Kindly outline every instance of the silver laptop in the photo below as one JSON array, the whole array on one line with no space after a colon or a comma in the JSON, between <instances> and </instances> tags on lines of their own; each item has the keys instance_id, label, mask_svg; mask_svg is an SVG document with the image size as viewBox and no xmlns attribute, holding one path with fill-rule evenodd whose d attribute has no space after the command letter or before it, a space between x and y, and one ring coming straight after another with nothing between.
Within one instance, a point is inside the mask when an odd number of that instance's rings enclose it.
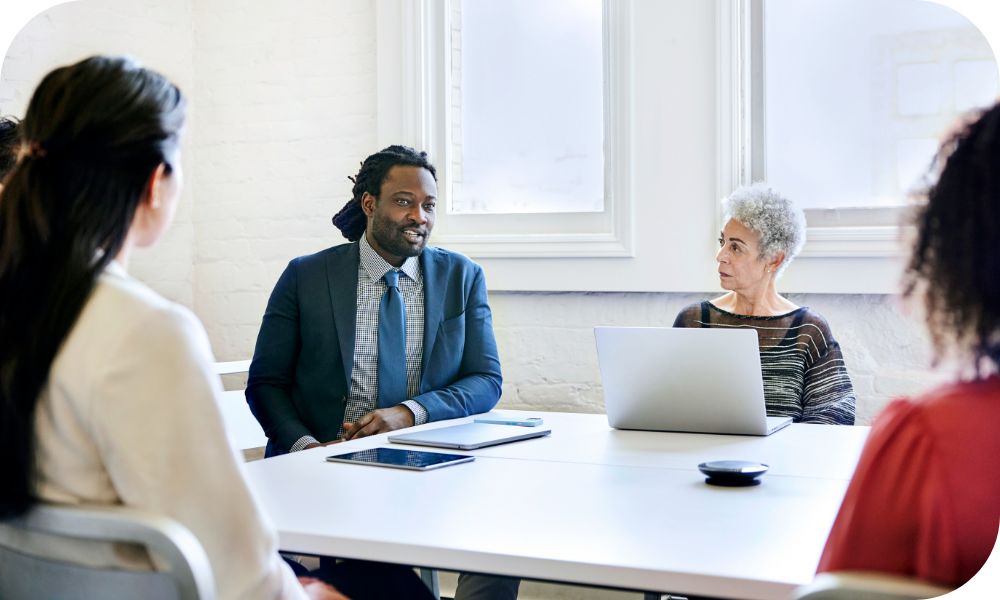
<instances>
[{"instance_id":1,"label":"silver laptop","mask_svg":"<svg viewBox=\"0 0 1000 600\"><path fill-rule=\"evenodd\" d=\"M388 441L396 443L469 450L549 435L551 428L538 427L530 428L511 425L498 425L478 423L463 424L409 433L388 435Z\"/></svg>"},{"instance_id":2,"label":"silver laptop","mask_svg":"<svg viewBox=\"0 0 1000 600\"><path fill-rule=\"evenodd\" d=\"M751 329L596 327L595 334L606 409L610 426L621 429L757 435L768 435L790 424L791 417L767 417L756 331Z\"/></svg>"}]
</instances>

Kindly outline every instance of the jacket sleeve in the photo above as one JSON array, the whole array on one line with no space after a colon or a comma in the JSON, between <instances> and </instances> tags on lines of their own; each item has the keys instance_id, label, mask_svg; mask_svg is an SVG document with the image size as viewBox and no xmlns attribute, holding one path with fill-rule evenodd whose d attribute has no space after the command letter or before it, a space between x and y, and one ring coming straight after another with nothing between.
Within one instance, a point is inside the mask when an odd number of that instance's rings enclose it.
<instances>
[{"instance_id":1,"label":"jacket sleeve","mask_svg":"<svg viewBox=\"0 0 1000 600\"><path fill-rule=\"evenodd\" d=\"M122 503L168 516L186 526L202 543L210 562L220 600L255 599L305 599L304 592L278 554L276 536L243 477L241 459L229 444L216 400L222 385L211 367L213 359L206 334L197 319L186 310L176 307L153 313L116 347L107 350L109 358L96 380L91 418L92 434L113 485Z\"/></svg>"},{"instance_id":2,"label":"jacket sleeve","mask_svg":"<svg viewBox=\"0 0 1000 600\"><path fill-rule=\"evenodd\" d=\"M486 412L492 409L500 399L502 378L498 353L493 327L491 310L488 303L485 279L482 269L477 264L464 312L460 318L464 319L464 345L458 376L455 381L444 387L421 394L413 398L427 409L430 421L456 418Z\"/></svg>"},{"instance_id":3,"label":"jacket sleeve","mask_svg":"<svg viewBox=\"0 0 1000 600\"><path fill-rule=\"evenodd\" d=\"M251 410L277 451L284 454L300 438L311 434L301 419L292 401L292 395L296 366L301 346L300 331L300 318L296 270L297 262L293 259L284 271L275 286L269 299L258 336L249 372L246 397Z\"/></svg>"}]
</instances>

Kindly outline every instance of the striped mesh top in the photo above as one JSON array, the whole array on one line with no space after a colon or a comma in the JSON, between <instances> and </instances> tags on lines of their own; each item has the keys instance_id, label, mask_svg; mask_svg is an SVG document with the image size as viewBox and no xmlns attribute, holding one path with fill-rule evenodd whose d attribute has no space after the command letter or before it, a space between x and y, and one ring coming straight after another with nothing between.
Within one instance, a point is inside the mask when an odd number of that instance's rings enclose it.
<instances>
[{"instance_id":1,"label":"striped mesh top","mask_svg":"<svg viewBox=\"0 0 1000 600\"><path fill-rule=\"evenodd\" d=\"M806 307L802 307L782 315L767 317L739 315L719 309L708 301L687 305L675 318L674 327L723 327L756 329L758 336L764 391L768 416L791 416L795 422L853 425L855 416L855 396L839 345L833 337L828 324L822 316Z\"/></svg>"}]
</instances>

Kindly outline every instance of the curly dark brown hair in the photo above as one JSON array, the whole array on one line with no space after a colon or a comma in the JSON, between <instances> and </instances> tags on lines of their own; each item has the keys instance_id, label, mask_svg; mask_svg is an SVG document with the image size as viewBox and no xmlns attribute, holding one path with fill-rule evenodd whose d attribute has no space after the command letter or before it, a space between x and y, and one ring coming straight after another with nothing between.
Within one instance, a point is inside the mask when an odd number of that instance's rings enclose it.
<instances>
[{"instance_id":1,"label":"curly dark brown hair","mask_svg":"<svg viewBox=\"0 0 1000 600\"><path fill-rule=\"evenodd\" d=\"M923 202L913 213L917 236L904 277L904 297L921 296L925 307L927 324L934 345L936 361L952 352L969 359L977 375L1000 368L1000 249L996 248L1000 241L1000 103L983 112L963 126L943 144L933 167L941 170L935 181L921 194Z\"/></svg>"}]
</instances>

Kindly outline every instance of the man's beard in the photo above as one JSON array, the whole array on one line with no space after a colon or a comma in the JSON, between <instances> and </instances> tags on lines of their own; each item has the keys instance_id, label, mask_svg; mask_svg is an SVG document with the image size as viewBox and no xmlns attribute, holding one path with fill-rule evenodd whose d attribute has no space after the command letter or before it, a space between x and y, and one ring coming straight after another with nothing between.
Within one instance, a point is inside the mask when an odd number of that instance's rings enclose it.
<instances>
[{"instance_id":1,"label":"man's beard","mask_svg":"<svg viewBox=\"0 0 1000 600\"><path fill-rule=\"evenodd\" d=\"M425 247L429 236L428 228L415 225L401 226L387 219L374 216L372 223L372 236L383 251L395 256L406 257L419 256ZM416 245L406 240L403 233L403 229L411 229L423 232L422 243Z\"/></svg>"}]
</instances>

